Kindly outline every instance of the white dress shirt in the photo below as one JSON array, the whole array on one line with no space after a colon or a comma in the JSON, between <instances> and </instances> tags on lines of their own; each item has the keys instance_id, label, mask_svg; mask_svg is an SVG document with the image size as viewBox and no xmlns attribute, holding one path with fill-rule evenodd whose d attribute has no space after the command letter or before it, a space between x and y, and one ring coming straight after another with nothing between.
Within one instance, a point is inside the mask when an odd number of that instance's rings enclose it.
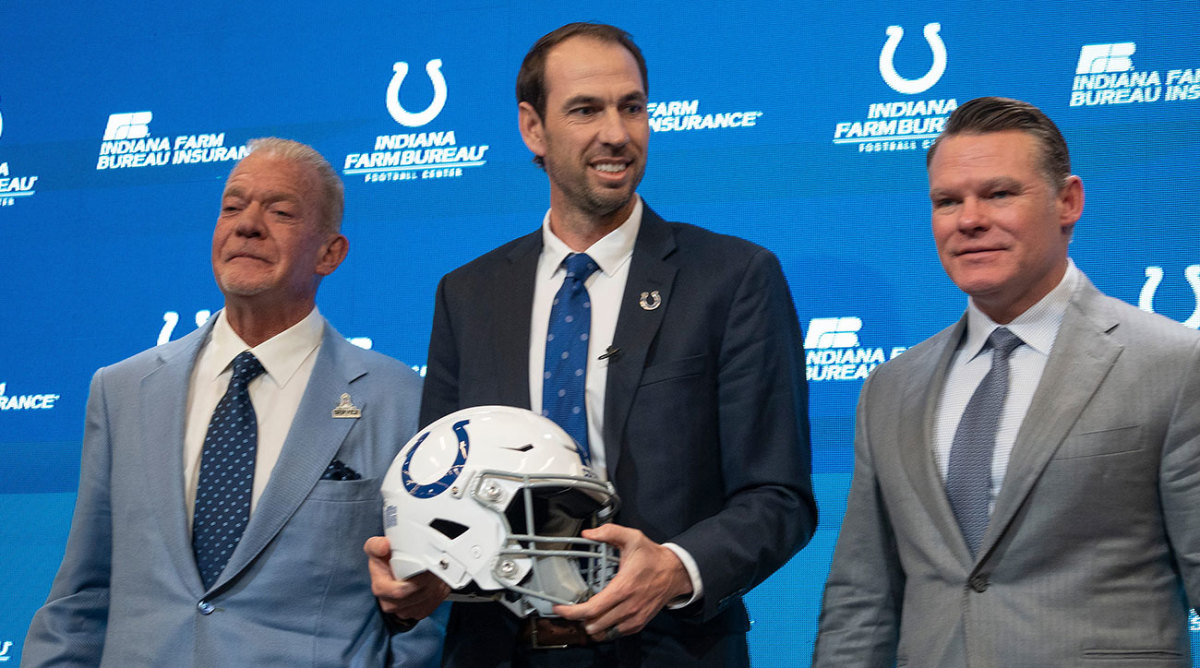
<instances>
[{"instance_id":1,"label":"white dress shirt","mask_svg":"<svg viewBox=\"0 0 1200 668\"><path fill-rule=\"evenodd\" d=\"M1010 385L999 423L992 463L992 473L989 494L989 512L993 507L1002 486L1016 437L1041 378L1072 294L1078 285L1080 272L1070 260L1067 270L1058 285L1038 302L1005 326L1025 343L1014 350L1010 358ZM945 481L953 439L963 413L973 393L991 368L992 348L983 349L988 337L998 326L969 299L966 331L950 364L936 415L934 453L941 478Z\"/></svg>"},{"instance_id":2,"label":"white dress shirt","mask_svg":"<svg viewBox=\"0 0 1200 668\"><path fill-rule=\"evenodd\" d=\"M228 323L224 309L219 312L209 338L202 347L191 375L187 404L183 463L185 501L190 529L193 515L204 441L213 412L230 384L233 358L247 349L257 357L266 371L250 382L248 389L257 420L257 456L251 502L251 514L268 482L309 381L325 329L325 321L315 307L302 321L253 348L244 343Z\"/></svg>"},{"instance_id":3,"label":"white dress shirt","mask_svg":"<svg viewBox=\"0 0 1200 668\"><path fill-rule=\"evenodd\" d=\"M612 344L635 243L640 229L644 205L639 196L628 220L584 251L600 268L585 281L591 307L588 359L585 384L585 403L590 454L594 473L607 480L605 445L603 436L605 396L609 358L599 359ZM530 407L541 415L546 341L553 300L566 278L565 257L574 252L550 230L550 215L547 211L542 224L542 251L537 264L530 328L529 371ZM702 596L703 588L697 564L688 552L674 543L665 543L681 560L691 579L693 594L689 599L671 602L670 608L683 607Z\"/></svg>"}]
</instances>

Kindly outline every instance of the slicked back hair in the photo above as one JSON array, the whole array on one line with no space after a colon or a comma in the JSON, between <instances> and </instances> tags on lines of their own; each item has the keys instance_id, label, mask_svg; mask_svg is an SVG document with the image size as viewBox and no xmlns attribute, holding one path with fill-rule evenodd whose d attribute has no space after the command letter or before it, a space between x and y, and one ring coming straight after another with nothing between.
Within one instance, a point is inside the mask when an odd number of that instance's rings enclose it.
<instances>
[{"instance_id":1,"label":"slicked back hair","mask_svg":"<svg viewBox=\"0 0 1200 668\"><path fill-rule=\"evenodd\" d=\"M942 140L950 136L981 134L1013 130L1024 131L1036 139L1041 150L1040 162L1043 174L1056 192L1061 190L1071 173L1069 153L1065 140L1055 123L1038 108L1029 103L1014 99L998 97L979 97L971 100L956 108L949 118L943 131L926 153L928 168Z\"/></svg>"}]
</instances>

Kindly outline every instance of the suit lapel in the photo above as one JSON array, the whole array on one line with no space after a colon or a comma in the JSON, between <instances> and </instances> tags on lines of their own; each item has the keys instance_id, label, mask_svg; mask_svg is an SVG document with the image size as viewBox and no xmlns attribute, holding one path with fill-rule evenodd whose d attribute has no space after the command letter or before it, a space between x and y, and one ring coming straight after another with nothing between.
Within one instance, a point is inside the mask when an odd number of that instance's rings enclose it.
<instances>
[{"instance_id":1,"label":"suit lapel","mask_svg":"<svg viewBox=\"0 0 1200 668\"><path fill-rule=\"evenodd\" d=\"M145 471L133 474L138 475L148 472L144 477L149 502L155 506L154 513L160 524L160 534L180 580L198 593L202 588L190 539L184 496L183 456L187 407L191 374L198 354L216 319L215 315L201 328L176 342L166 344L158 349L159 366L141 380L140 395ZM164 405L164 399L173 403Z\"/></svg>"},{"instance_id":2,"label":"suit lapel","mask_svg":"<svg viewBox=\"0 0 1200 668\"><path fill-rule=\"evenodd\" d=\"M1040 381L1018 433L1000 492L986 533L981 544L980 555L985 556L1012 522L1052 457L1117 360L1123 348L1106 336L1119 322L1101 303L1101 295L1086 278L1081 276L1083 283L1071 300Z\"/></svg>"},{"instance_id":3,"label":"suit lapel","mask_svg":"<svg viewBox=\"0 0 1200 668\"><path fill-rule=\"evenodd\" d=\"M364 413L370 409L365 397L357 395L352 391L351 382L367 373L366 368L343 354L344 347L352 345L326 323L321 347L308 384L270 479L259 500L239 543L215 586L220 587L244 570L274 538L310 493L342 445L357 419L334 419L331 412L344 392L350 394L352 402Z\"/></svg>"},{"instance_id":4,"label":"suit lapel","mask_svg":"<svg viewBox=\"0 0 1200 668\"><path fill-rule=\"evenodd\" d=\"M492 292L492 299L488 301L496 306L490 325L496 371L492 378L496 379L498 396L494 403L529 409L531 404L529 383L530 363L529 354L533 296L538 261L541 251L541 229L518 240L507 255L508 263L501 266L489 288Z\"/></svg>"},{"instance_id":5,"label":"suit lapel","mask_svg":"<svg viewBox=\"0 0 1200 668\"><path fill-rule=\"evenodd\" d=\"M610 358L605 393L605 419L604 436L607 467L610 478L615 474L619 460L621 436L639 385L648 352L671 302L670 295L677 268L664 260L676 249L674 236L669 226L646 205L643 210L641 226L634 247L630 268L619 311L613 346L621 352L618 357ZM660 308L650 309L641 306L643 296L658 291Z\"/></svg>"},{"instance_id":6,"label":"suit lapel","mask_svg":"<svg viewBox=\"0 0 1200 668\"><path fill-rule=\"evenodd\" d=\"M937 469L933 446L938 404L945 384L947 371L965 329L965 316L957 324L937 335L937 342L924 353L929 359L910 360L908 367L912 370L907 380L899 421L900 456L910 483L925 507L930 518L960 561L970 563L969 551L949 503L941 476ZM906 418L921 415L920 420Z\"/></svg>"}]
</instances>

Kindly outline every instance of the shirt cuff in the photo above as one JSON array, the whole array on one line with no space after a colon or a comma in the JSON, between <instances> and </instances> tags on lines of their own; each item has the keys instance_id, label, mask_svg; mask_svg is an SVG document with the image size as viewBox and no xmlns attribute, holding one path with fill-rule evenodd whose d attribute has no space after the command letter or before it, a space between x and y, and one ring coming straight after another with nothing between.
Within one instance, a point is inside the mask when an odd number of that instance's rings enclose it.
<instances>
[{"instance_id":1,"label":"shirt cuff","mask_svg":"<svg viewBox=\"0 0 1200 668\"><path fill-rule=\"evenodd\" d=\"M692 585L692 593L690 597L680 596L667 603L666 608L672 610L682 609L703 597L703 585L697 564L690 554L683 548L673 543L664 543L663 547L670 549L681 561L688 575Z\"/></svg>"}]
</instances>

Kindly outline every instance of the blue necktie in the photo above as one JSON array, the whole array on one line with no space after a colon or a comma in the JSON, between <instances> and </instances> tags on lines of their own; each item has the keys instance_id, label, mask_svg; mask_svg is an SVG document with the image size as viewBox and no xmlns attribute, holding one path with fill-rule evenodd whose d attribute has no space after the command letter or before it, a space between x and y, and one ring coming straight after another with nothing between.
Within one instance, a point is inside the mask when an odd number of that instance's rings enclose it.
<instances>
[{"instance_id":1,"label":"blue necktie","mask_svg":"<svg viewBox=\"0 0 1200 668\"><path fill-rule=\"evenodd\" d=\"M217 405L210 422L204 444L193 518L193 547L199 571L206 589L211 587L223 570L240 539L248 521L256 460L257 421L248 390L248 384L265 370L252 352L244 351L233 360L233 371L227 391Z\"/></svg>"},{"instance_id":2,"label":"blue necktie","mask_svg":"<svg viewBox=\"0 0 1200 668\"><path fill-rule=\"evenodd\" d=\"M599 267L587 254L569 254L565 260L567 273L562 285L555 297L551 311L546 346L543 382L543 414L561 426L579 444L581 457L586 465L590 463L585 396L588 344L590 332L590 298L583 282Z\"/></svg>"},{"instance_id":3,"label":"blue necktie","mask_svg":"<svg viewBox=\"0 0 1200 668\"><path fill-rule=\"evenodd\" d=\"M952 508L972 555L976 553L989 522L989 514L992 462L997 430L1009 387L1009 356L1023 341L1006 328L1000 327L992 332L987 343L993 350L991 367L971 397L963 413L953 439L949 458L946 482L947 494Z\"/></svg>"}]
</instances>

